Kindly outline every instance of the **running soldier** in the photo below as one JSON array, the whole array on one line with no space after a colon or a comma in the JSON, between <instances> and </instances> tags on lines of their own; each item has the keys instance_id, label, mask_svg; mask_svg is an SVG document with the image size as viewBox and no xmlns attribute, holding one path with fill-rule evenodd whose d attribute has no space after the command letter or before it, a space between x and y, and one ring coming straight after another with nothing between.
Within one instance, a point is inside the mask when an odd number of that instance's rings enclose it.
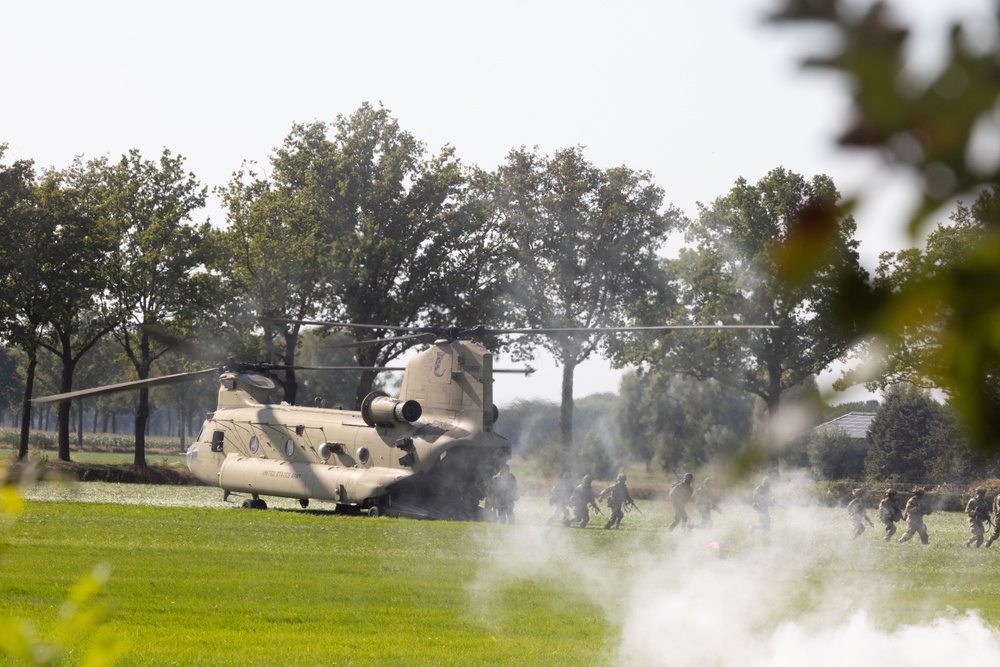
<instances>
[{"instance_id":1,"label":"running soldier","mask_svg":"<svg viewBox=\"0 0 1000 667\"><path fill-rule=\"evenodd\" d=\"M675 511L675 516L668 528L669 532L679 525L685 531L688 527L688 516L686 510L686 505L691 501L693 494L692 485L693 473L685 473L683 479L672 486L669 492L669 497Z\"/></svg>"},{"instance_id":2,"label":"running soldier","mask_svg":"<svg viewBox=\"0 0 1000 667\"><path fill-rule=\"evenodd\" d=\"M976 489L976 495L969 500L966 507L966 512L971 533L971 537L965 542L965 546L969 547L974 543L978 549L983 543L985 531L983 523L989 519L990 509L990 505L985 499L986 489L981 487Z\"/></svg>"},{"instance_id":3,"label":"running soldier","mask_svg":"<svg viewBox=\"0 0 1000 667\"><path fill-rule=\"evenodd\" d=\"M1000 535L1000 492L994 497L993 504L993 528L990 536L987 540L984 546L988 549L993 542L997 540Z\"/></svg>"},{"instance_id":4,"label":"running soldier","mask_svg":"<svg viewBox=\"0 0 1000 667\"><path fill-rule=\"evenodd\" d=\"M888 542L896 532L897 529L895 524L903 518L902 510L899 505L897 493L894 489L888 489L879 504L879 517L880 521L885 527L884 541Z\"/></svg>"},{"instance_id":5,"label":"running soldier","mask_svg":"<svg viewBox=\"0 0 1000 667\"><path fill-rule=\"evenodd\" d=\"M613 528L618 529L621 521L624 517L623 507L634 506L635 504L629 493L625 483L627 478L624 473L620 473L617 477L616 483L604 489L598 496L598 500L607 497L607 502L608 506L611 510L611 515L608 521L604 526L605 530Z\"/></svg>"},{"instance_id":6,"label":"running soldier","mask_svg":"<svg viewBox=\"0 0 1000 667\"><path fill-rule=\"evenodd\" d=\"M584 475L580 484L573 490L570 503L574 514L572 521L576 522L580 521L580 528L586 528L590 520L590 516L588 507L592 507L599 515L600 513L592 488L592 479L590 475Z\"/></svg>"},{"instance_id":7,"label":"running soldier","mask_svg":"<svg viewBox=\"0 0 1000 667\"><path fill-rule=\"evenodd\" d=\"M902 543L908 541L915 534L919 534L922 544L928 544L929 540L926 526L923 520L923 517L932 513L929 505L924 497L925 491L921 488L913 490L913 494L906 504L903 515L907 523L907 528L904 534L897 542Z\"/></svg>"},{"instance_id":8,"label":"running soldier","mask_svg":"<svg viewBox=\"0 0 1000 667\"><path fill-rule=\"evenodd\" d=\"M519 496L516 477L510 472L509 465L505 464L493 479L492 489L493 493L493 506L496 512L497 520L501 523L515 524L514 505Z\"/></svg>"},{"instance_id":9,"label":"running soldier","mask_svg":"<svg viewBox=\"0 0 1000 667\"><path fill-rule=\"evenodd\" d=\"M713 523L711 515L712 511L722 512L718 505L718 494L715 489L711 486L711 479L706 478L701 486L696 489L692 496L692 500L701 517L701 520L697 527L707 529L712 529Z\"/></svg>"},{"instance_id":10,"label":"running soldier","mask_svg":"<svg viewBox=\"0 0 1000 667\"><path fill-rule=\"evenodd\" d=\"M545 525L551 525L558 520L562 522L565 526L569 526L570 522L570 513L568 508L573 491L573 486L571 482L569 473L563 473L550 491L549 504L553 506L553 512L547 520Z\"/></svg>"},{"instance_id":11,"label":"running soldier","mask_svg":"<svg viewBox=\"0 0 1000 667\"><path fill-rule=\"evenodd\" d=\"M853 498L847 506L848 513L853 526L853 539L857 539L865 530L864 522L867 522L870 526L874 527L874 525L868 516L865 503L865 495L864 490L860 488L852 489Z\"/></svg>"},{"instance_id":12,"label":"running soldier","mask_svg":"<svg viewBox=\"0 0 1000 667\"><path fill-rule=\"evenodd\" d=\"M752 498L752 506L758 514L759 524L751 527L751 531L760 530L766 534L770 531L770 516L769 512L770 496L770 481L768 477L764 477L760 485L755 488Z\"/></svg>"}]
</instances>

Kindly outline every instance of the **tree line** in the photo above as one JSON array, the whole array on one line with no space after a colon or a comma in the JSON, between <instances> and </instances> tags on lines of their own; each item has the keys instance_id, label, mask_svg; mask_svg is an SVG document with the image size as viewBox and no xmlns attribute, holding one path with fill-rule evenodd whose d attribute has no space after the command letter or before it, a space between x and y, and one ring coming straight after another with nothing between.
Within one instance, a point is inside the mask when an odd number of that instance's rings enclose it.
<instances>
[{"instance_id":1,"label":"tree line","mask_svg":"<svg viewBox=\"0 0 1000 667\"><path fill-rule=\"evenodd\" d=\"M537 148L515 147L494 172L461 164L450 146L433 155L384 108L367 104L331 123L296 124L265 168L247 162L217 192L224 204L224 225L196 221L209 192L169 149L153 160L131 151L119 160L78 158L68 168L38 170L30 159L0 165L0 226L7 241L0 250L0 337L20 358L17 382L5 382L2 396L12 404L12 387L20 387L21 457L25 456L40 359L55 364L49 391L70 392L82 379L99 384L204 367L194 344L213 350L213 363L228 356L293 365L307 352L328 362L351 354L350 365L384 366L416 344L377 327L419 325L564 328L725 324L772 324L770 330L685 330L617 335L560 332L547 337L485 342L525 359L540 345L552 353L563 368L559 468L573 467L573 375L577 365L596 353L640 370L621 387L626 401L618 430L632 457L648 463L666 440L690 438L686 450L659 457L666 467L733 452L752 438L780 438L760 426L776 422L788 395L809 388L818 374L863 342L864 322L851 317L845 287L911 281L908 272L926 276L927 268L887 259L873 280L860 265L855 221L829 176L804 177L779 166L753 184L740 177L731 189L689 218L670 204L649 173L622 166L602 169L590 163L579 146L544 155ZM376 382L374 371L324 387L289 370L278 379L285 400L292 404L321 398L356 407ZM194 391L163 389L185 431L210 400ZM150 411L148 390L140 390L134 405L135 464L145 465L144 445ZM792 261L797 229L808 222L824 230L824 243L803 262ZM57 407L59 459L70 460L71 403ZM349 321L374 327L335 334L303 326L307 320ZM942 230L982 228L985 199ZM663 255L668 238L682 233L686 243L675 258ZM674 408L696 399L706 410L693 416ZM913 322L915 336L926 330L928 319Z\"/></svg>"}]
</instances>

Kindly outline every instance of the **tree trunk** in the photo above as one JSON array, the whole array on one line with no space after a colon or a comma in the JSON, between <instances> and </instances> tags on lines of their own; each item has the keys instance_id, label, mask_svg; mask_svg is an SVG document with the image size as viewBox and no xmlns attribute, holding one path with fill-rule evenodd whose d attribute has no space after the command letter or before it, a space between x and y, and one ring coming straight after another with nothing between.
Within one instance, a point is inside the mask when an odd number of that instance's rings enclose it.
<instances>
[{"instance_id":1,"label":"tree trunk","mask_svg":"<svg viewBox=\"0 0 1000 667\"><path fill-rule=\"evenodd\" d=\"M135 427L134 431L135 445L134 465L142 468L146 467L145 448L145 436L149 413L148 389L144 388L139 391L138 403L135 414Z\"/></svg>"},{"instance_id":2,"label":"tree trunk","mask_svg":"<svg viewBox=\"0 0 1000 667\"><path fill-rule=\"evenodd\" d=\"M573 441L572 424L574 404L573 397L573 385L576 362L572 359L566 359L563 363L560 416L561 450L561 470L564 474L572 472L572 459Z\"/></svg>"},{"instance_id":3,"label":"tree trunk","mask_svg":"<svg viewBox=\"0 0 1000 667\"><path fill-rule=\"evenodd\" d=\"M37 363L36 355L29 354L25 377L24 392L21 411L21 429L18 454L18 460L24 461L27 458L32 414L30 401L33 390L33 385Z\"/></svg>"}]
</instances>

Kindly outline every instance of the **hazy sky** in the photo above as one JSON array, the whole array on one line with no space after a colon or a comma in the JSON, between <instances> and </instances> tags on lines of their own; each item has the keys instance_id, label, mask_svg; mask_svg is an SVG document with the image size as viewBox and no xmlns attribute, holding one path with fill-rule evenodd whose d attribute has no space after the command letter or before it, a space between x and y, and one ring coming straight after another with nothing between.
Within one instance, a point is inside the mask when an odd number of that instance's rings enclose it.
<instances>
[{"instance_id":1,"label":"hazy sky","mask_svg":"<svg viewBox=\"0 0 1000 667\"><path fill-rule=\"evenodd\" d=\"M765 26L761 16L777 4L771 0L651 1L364 2L157 2L131 1L41 2L0 4L5 59L0 141L10 144L5 160L32 158L39 167L66 167L76 155L118 157L133 147L154 159L165 147L187 159L187 165L207 186L222 186L245 159L264 163L296 122L331 121L366 102L381 103L433 153L451 143L464 163L495 169L512 147L537 145L544 152L581 144L593 164L649 170L672 204L694 217L697 205L725 195L739 176L753 183L778 165L808 177L828 173L844 195L862 191L872 203L857 212L863 261L872 268L880 251L899 248L905 241L896 233L906 189L875 162L835 150L833 140L846 115L846 83L830 75L801 71L796 61L824 40L824 34ZM496 395L501 405L512 395L559 398L560 376L553 362L542 359L535 363L542 371L530 380L497 379ZM940 5L952 12L988 11L987 0L906 0L905 8L922 16L931 36L942 23ZM618 376L599 361L588 361L577 370L576 396L617 388ZM914 51L924 66L932 62L939 43L925 37ZM215 205L205 215L223 223Z\"/></svg>"}]
</instances>

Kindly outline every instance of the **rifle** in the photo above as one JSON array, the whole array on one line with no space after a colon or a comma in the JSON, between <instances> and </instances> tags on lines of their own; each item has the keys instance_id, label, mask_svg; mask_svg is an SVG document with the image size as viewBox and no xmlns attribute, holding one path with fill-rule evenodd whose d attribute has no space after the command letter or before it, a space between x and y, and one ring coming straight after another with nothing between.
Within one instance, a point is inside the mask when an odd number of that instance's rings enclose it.
<instances>
[{"instance_id":1,"label":"rifle","mask_svg":"<svg viewBox=\"0 0 1000 667\"><path fill-rule=\"evenodd\" d=\"M599 507L596 503L597 502L591 502L591 505L595 511L597 515L603 515Z\"/></svg>"},{"instance_id":2,"label":"rifle","mask_svg":"<svg viewBox=\"0 0 1000 667\"><path fill-rule=\"evenodd\" d=\"M641 514L642 514L641 510L632 499L629 499L629 500L626 506L626 509L630 508L630 507L635 509Z\"/></svg>"}]
</instances>

